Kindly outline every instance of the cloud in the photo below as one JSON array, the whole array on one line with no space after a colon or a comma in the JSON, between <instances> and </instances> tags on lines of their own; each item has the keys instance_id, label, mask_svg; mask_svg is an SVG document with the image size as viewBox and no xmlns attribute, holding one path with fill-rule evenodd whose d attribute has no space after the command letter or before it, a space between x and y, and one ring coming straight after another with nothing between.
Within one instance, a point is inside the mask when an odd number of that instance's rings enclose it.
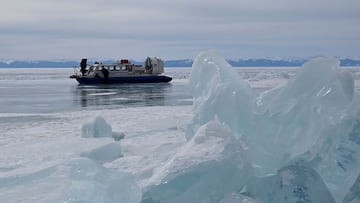
<instances>
[{"instance_id":1,"label":"cloud","mask_svg":"<svg viewBox=\"0 0 360 203\"><path fill-rule=\"evenodd\" d=\"M210 48L218 49L229 57L239 58L244 57L307 56L315 55L354 56L359 52L360 17L358 0L349 0L341 2L337 0L299 1L274 0L270 2L266 0L226 0L222 1L202 0L192 1L188 0L174 1L156 0L152 1L136 0L108 0L76 1L34 0L30 2L23 0L19 1L8 1L2 6L6 8L0 15L0 47L1 57L15 59L31 58L40 59L65 58L78 58L86 54L90 57L119 57L123 54L128 54L136 58L140 58L155 54L166 58L193 58L198 51Z\"/></svg>"}]
</instances>

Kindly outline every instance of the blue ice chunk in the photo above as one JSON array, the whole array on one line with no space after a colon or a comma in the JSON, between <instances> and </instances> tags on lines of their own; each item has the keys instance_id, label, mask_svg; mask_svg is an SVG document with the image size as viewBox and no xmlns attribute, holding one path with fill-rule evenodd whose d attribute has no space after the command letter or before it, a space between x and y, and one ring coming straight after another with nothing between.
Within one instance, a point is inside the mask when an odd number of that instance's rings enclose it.
<instances>
[{"instance_id":1,"label":"blue ice chunk","mask_svg":"<svg viewBox=\"0 0 360 203\"><path fill-rule=\"evenodd\" d=\"M237 73L225 59L219 55L216 51L212 50L213 51L201 52L195 59L192 69L190 80L190 86L193 96L194 115L192 125L189 126L186 136L187 136L188 141L200 126L212 120L216 117L222 122L226 123L234 133L241 135L246 133L247 127L250 123L253 106L254 94L250 87L245 81L241 80Z\"/></svg>"},{"instance_id":2,"label":"blue ice chunk","mask_svg":"<svg viewBox=\"0 0 360 203\"><path fill-rule=\"evenodd\" d=\"M97 116L93 121L83 124L82 128L81 129L81 136L84 137L112 137L112 128L110 124L108 124L104 118L100 116Z\"/></svg>"},{"instance_id":3,"label":"blue ice chunk","mask_svg":"<svg viewBox=\"0 0 360 203\"><path fill-rule=\"evenodd\" d=\"M231 192L241 190L245 185L247 179L251 173L250 168L244 156L245 153L240 140L231 133L231 131L217 121L212 121L200 127L196 133L188 143L166 164L158 172L160 176L160 180L159 184L147 188L144 193L142 203L151 202L163 203L170 202L174 203L179 202L197 203L200 202L218 202Z\"/></svg>"}]
</instances>

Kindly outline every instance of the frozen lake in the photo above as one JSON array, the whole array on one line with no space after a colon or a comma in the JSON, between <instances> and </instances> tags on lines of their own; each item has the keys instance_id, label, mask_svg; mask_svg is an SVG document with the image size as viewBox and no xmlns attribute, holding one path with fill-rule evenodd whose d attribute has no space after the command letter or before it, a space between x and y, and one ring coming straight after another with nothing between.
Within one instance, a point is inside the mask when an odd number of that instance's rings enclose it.
<instances>
[{"instance_id":1,"label":"frozen lake","mask_svg":"<svg viewBox=\"0 0 360 203\"><path fill-rule=\"evenodd\" d=\"M164 73L174 78L170 84L131 84L92 86L79 86L76 81L68 78L72 73L72 69L0 69L0 202L47 202L62 197L58 197L66 186L60 184L60 189L52 191L48 188L52 186L44 170L83 156L83 154L115 141L110 138L84 139L81 135L81 128L83 124L93 120L97 116L103 117L111 126L113 131L123 133L126 137L120 141L122 154L122 158L110 160L101 160L99 164L111 169L132 174L141 189L153 184L152 177L157 170L167 162L186 141L185 136L186 127L191 121L193 114L193 101L188 84L191 68L167 68ZM236 68L237 73L249 84L254 91L259 93L285 83L296 74L299 68ZM355 82L355 90L360 91L360 69L357 67L345 68L352 72ZM39 182L35 189L31 189L35 180ZM42 191L48 191L48 196L42 195ZM71 181L65 178L64 182Z\"/></svg>"},{"instance_id":2,"label":"frozen lake","mask_svg":"<svg viewBox=\"0 0 360 203\"><path fill-rule=\"evenodd\" d=\"M169 83L147 84L127 84L94 86L90 86L78 85L76 81L67 77L72 73L72 69L0 69L0 93L2 98L0 102L1 113L42 113L98 109L111 109L144 106L163 106L186 105L191 104L191 98L187 89L187 84L179 80ZM188 75L188 70L183 72Z\"/></svg>"},{"instance_id":3,"label":"frozen lake","mask_svg":"<svg viewBox=\"0 0 360 203\"><path fill-rule=\"evenodd\" d=\"M73 69L61 68L20 68L14 69L0 68L0 93L1 97L0 104L0 113L43 113L101 109L113 109L146 106L179 106L192 104L192 98L188 88L188 80L191 72L191 68L167 68L167 74L173 77L172 83L144 84L126 84L114 85L92 86L78 85L76 81L68 78L72 73ZM285 82L295 74L298 68L262 68L250 67L248 68L237 68L239 75L248 82L250 86L259 91L266 90ZM356 88L359 89L360 85L360 79L358 67L345 68L352 72L355 79Z\"/></svg>"}]
</instances>

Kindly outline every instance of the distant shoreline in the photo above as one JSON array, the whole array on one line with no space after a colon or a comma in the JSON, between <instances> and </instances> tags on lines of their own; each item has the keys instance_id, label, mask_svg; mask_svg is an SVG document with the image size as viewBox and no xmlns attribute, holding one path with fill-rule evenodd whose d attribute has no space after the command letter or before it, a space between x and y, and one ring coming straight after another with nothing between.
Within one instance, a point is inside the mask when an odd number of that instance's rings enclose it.
<instances>
[{"instance_id":1,"label":"distant shoreline","mask_svg":"<svg viewBox=\"0 0 360 203\"><path fill-rule=\"evenodd\" d=\"M285 60L263 59L247 59L245 60L226 60L234 67L294 67L299 67L303 65L307 60L303 59L293 60ZM0 61L0 68L71 68L75 66L79 66L79 61ZM173 68L190 67L192 66L193 61L188 59L181 60L165 60L165 67ZM344 67L351 66L360 66L360 60L350 59L340 59L340 66ZM142 64L145 62L130 60L135 64ZM106 63L110 63L116 60L108 60L102 62ZM91 61L89 61L89 64L94 63Z\"/></svg>"}]
</instances>

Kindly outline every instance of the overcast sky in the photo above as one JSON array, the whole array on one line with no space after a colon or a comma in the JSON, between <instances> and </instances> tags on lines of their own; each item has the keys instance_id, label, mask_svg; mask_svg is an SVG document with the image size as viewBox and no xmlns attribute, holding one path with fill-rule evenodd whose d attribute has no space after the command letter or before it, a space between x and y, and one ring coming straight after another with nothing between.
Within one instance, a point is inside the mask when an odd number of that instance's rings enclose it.
<instances>
[{"instance_id":1,"label":"overcast sky","mask_svg":"<svg viewBox=\"0 0 360 203\"><path fill-rule=\"evenodd\" d=\"M216 49L225 57L230 59L253 58L286 58L290 57L305 58L317 55L360 58L360 0L202 0L0 0L2 10L0 14L0 59L26 60L57 59L78 59L84 57L100 59L107 59L128 58L142 60L147 56L155 56L165 59L192 59L201 51L209 49Z\"/></svg>"}]
</instances>

